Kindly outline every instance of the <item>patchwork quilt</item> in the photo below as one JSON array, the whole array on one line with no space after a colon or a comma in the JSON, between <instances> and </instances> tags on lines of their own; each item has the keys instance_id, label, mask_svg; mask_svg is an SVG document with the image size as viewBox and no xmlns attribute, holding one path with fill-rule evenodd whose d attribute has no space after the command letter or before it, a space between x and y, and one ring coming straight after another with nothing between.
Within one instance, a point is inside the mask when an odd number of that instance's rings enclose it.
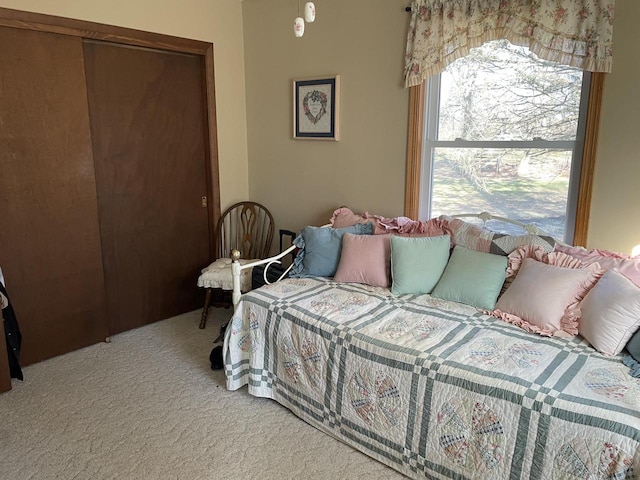
<instances>
[{"instance_id":1,"label":"patchwork quilt","mask_svg":"<svg viewBox=\"0 0 640 480\"><path fill-rule=\"evenodd\" d=\"M225 336L224 352L227 387L233 391L247 384L251 395L272 398L314 426L412 478L447 479L633 479L640 473L640 379L632 378L618 357L604 357L580 339L543 338L481 313L474 308L421 295L394 296L386 289L356 284L339 284L324 278L299 278L280 281L243 295Z\"/></svg>"}]
</instances>

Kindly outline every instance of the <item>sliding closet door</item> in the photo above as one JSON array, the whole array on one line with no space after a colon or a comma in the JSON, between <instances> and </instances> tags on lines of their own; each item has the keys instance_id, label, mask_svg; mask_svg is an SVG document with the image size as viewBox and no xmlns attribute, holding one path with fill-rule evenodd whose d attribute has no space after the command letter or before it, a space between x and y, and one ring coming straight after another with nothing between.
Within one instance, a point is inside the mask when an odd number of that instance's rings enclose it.
<instances>
[{"instance_id":1,"label":"sliding closet door","mask_svg":"<svg viewBox=\"0 0 640 480\"><path fill-rule=\"evenodd\" d=\"M200 307L196 282L199 271L209 261L209 229L206 202L207 128L204 95L204 75L201 57L87 41L84 46L89 106L97 184L99 212L110 332L115 333L176 315Z\"/></svg>"},{"instance_id":2,"label":"sliding closet door","mask_svg":"<svg viewBox=\"0 0 640 480\"><path fill-rule=\"evenodd\" d=\"M28 364L104 340L108 335L97 206L83 61L82 43L79 38L34 31L2 27L0 34L0 263L23 336L21 362Z\"/></svg>"}]
</instances>

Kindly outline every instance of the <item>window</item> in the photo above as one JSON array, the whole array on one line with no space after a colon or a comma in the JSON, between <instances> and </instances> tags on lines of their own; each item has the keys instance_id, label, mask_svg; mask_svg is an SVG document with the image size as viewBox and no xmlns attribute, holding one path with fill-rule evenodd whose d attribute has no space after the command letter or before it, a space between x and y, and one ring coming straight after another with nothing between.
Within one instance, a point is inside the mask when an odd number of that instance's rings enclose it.
<instances>
[{"instance_id":1,"label":"window","mask_svg":"<svg viewBox=\"0 0 640 480\"><path fill-rule=\"evenodd\" d=\"M539 59L526 48L512 45L507 40L496 40L471 50L470 54L452 63L442 74L429 79L426 86L422 169L420 191L419 218L427 218L441 214L474 213L485 210L493 214L535 224L554 236L571 243L574 237L589 94L590 73L574 68Z\"/></svg>"}]
</instances>

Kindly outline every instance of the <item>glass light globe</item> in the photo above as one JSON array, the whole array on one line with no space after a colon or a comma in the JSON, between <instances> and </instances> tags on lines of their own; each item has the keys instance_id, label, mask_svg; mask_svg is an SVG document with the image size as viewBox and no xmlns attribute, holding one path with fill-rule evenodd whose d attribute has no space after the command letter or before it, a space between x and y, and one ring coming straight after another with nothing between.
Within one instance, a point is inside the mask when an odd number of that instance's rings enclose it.
<instances>
[{"instance_id":1,"label":"glass light globe","mask_svg":"<svg viewBox=\"0 0 640 480\"><path fill-rule=\"evenodd\" d=\"M296 37L302 37L304 34L305 26L303 18L299 17L297 17L294 22L294 33Z\"/></svg>"},{"instance_id":2,"label":"glass light globe","mask_svg":"<svg viewBox=\"0 0 640 480\"><path fill-rule=\"evenodd\" d=\"M316 16L315 6L313 2L307 2L304 9L305 19L307 22L311 23L315 21L315 14Z\"/></svg>"}]
</instances>

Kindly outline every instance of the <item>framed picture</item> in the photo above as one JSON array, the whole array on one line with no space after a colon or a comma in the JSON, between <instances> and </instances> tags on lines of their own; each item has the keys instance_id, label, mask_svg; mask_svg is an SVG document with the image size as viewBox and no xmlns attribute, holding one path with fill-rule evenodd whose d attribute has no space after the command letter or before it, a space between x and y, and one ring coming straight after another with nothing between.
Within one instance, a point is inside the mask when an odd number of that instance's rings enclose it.
<instances>
[{"instance_id":1,"label":"framed picture","mask_svg":"<svg viewBox=\"0 0 640 480\"><path fill-rule=\"evenodd\" d=\"M334 75L315 79L303 79L293 80L293 138L298 139L339 140L339 113L340 75Z\"/></svg>"}]
</instances>

